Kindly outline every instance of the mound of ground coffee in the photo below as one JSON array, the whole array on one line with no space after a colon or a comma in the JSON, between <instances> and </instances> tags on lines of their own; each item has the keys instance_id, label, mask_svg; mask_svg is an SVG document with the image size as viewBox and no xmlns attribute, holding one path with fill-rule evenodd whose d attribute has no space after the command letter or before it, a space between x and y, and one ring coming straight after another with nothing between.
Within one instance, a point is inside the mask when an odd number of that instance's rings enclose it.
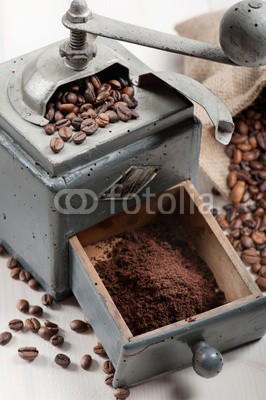
<instances>
[{"instance_id":1,"label":"mound of ground coffee","mask_svg":"<svg viewBox=\"0 0 266 400\"><path fill-rule=\"evenodd\" d=\"M108 241L111 246L106 252L107 259L97 261L95 267L121 314L134 336L159 328L217 307L227 302L224 295L219 289L212 273L206 264L190 246L188 242L175 240L169 236L162 226L156 225L150 225L135 231L122 234Z\"/></svg>"}]
</instances>

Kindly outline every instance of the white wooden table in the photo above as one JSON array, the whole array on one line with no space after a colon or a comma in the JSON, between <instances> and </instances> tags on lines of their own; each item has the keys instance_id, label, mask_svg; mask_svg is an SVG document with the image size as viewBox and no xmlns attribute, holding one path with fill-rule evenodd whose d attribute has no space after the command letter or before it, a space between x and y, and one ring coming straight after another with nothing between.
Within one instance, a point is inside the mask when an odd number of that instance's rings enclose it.
<instances>
[{"instance_id":1,"label":"white wooden table","mask_svg":"<svg viewBox=\"0 0 266 400\"><path fill-rule=\"evenodd\" d=\"M25 331L14 333L12 341L5 347L0 347L0 400L107 400L113 398L113 390L104 384L104 374L101 369L103 359L95 355L92 351L97 339L93 333L77 334L70 330L69 323L74 319L84 317L74 297L46 310L42 320L47 318L59 324L66 339L64 346L60 350L33 334ZM131 390L130 400L266 400L266 336L263 339L224 354L225 365L221 374L214 379L206 380L196 375L191 367L172 374L152 380ZM16 2L1 0L0 7L0 62L4 61L66 37L68 32L60 25L60 19L70 4L70 0L31 0ZM166 0L162 3L156 3L152 0L137 0L130 2L119 0L112 2L108 0L88 0L88 4L94 12L122 20L171 33L174 33L174 25L179 21L218 8L231 6L236 0ZM0 256L0 332L7 330L9 320L16 318L27 318L16 310L16 301L24 297L32 304L40 304L41 292L34 292L21 282L12 280L9 276L10 272L5 266L6 259ZM127 45L134 53L155 70L177 70L177 56L131 45ZM17 349L22 346L37 346L41 355L32 363L28 363L18 358ZM72 365L64 371L53 362L53 358L59 351L70 355ZM90 371L83 371L79 365L81 357L86 353L92 354L94 360ZM205 182L202 189L206 190Z\"/></svg>"}]
</instances>

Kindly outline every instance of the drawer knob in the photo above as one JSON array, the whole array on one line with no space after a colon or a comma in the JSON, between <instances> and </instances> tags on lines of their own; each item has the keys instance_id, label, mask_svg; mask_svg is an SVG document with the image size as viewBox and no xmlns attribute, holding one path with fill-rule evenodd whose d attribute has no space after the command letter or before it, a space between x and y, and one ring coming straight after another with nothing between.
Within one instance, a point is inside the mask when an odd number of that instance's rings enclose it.
<instances>
[{"instance_id":1,"label":"drawer knob","mask_svg":"<svg viewBox=\"0 0 266 400\"><path fill-rule=\"evenodd\" d=\"M208 379L217 376L221 372L223 365L223 358L221 354L218 350L214 348L209 346L202 340L198 342L192 346L193 357L192 362L193 367L196 373L201 376Z\"/></svg>"}]
</instances>

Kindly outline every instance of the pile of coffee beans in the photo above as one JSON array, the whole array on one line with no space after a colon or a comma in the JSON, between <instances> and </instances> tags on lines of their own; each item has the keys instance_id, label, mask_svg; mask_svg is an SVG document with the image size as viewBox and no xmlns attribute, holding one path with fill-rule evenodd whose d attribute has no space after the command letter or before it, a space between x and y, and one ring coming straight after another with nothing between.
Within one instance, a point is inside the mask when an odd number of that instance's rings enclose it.
<instances>
[{"instance_id":1,"label":"pile of coffee beans","mask_svg":"<svg viewBox=\"0 0 266 400\"><path fill-rule=\"evenodd\" d=\"M49 120L49 124L44 128L46 134L50 136L56 134L58 136L53 136L50 142L50 148L54 153L58 153L63 149L66 142L72 142L79 145L85 141L87 137L93 135L99 128L103 128L112 123L120 121L126 122L139 117L138 113L134 110L138 105L137 101L134 97L134 89L131 83L127 80L121 77L102 82L97 75L90 77L60 88L48 103L45 117Z\"/></svg>"},{"instance_id":2,"label":"pile of coffee beans","mask_svg":"<svg viewBox=\"0 0 266 400\"><path fill-rule=\"evenodd\" d=\"M242 260L247 266L251 266L252 272L258 275L256 282L262 291L266 291L266 89L265 88L253 105L238 115L234 120L236 127L230 143L226 148L226 153L230 160L229 173L227 179L227 183L230 190L230 197L231 203L223 207L227 214L221 214L216 217L217 221L223 230L228 230L227 236L232 245L241 255Z\"/></svg>"},{"instance_id":3,"label":"pile of coffee beans","mask_svg":"<svg viewBox=\"0 0 266 400\"><path fill-rule=\"evenodd\" d=\"M40 286L38 282L34 279L33 278L29 272L23 269L17 260L13 257L12 257L7 260L7 267L12 270L11 271L11 277L14 279L22 281L28 284L29 287L34 290L38 290Z\"/></svg>"},{"instance_id":4,"label":"pile of coffee beans","mask_svg":"<svg viewBox=\"0 0 266 400\"><path fill-rule=\"evenodd\" d=\"M49 320L43 320L43 324L35 317L42 317L43 313L43 308L37 305L32 306L27 299L19 299L16 304L18 310L24 314L29 314L33 316L28 318L24 322L20 319L11 319L8 324L9 331L17 332L25 330L34 334L45 340L50 341L51 345L56 347L60 347L64 345L64 337L59 334L59 325ZM40 287L39 283L32 278L30 274L20 266L19 262L13 257L7 259L7 267L11 269L11 273L17 270L15 277L11 274L13 279L19 279L24 282L35 281L36 284L28 286L36 290ZM39 356L39 351L36 347L30 346L28 347L22 347L18 348L17 353L21 359L32 363ZM84 333L92 329L88 321L84 321L76 319L70 322L70 326L71 330L77 333ZM108 374L105 380L105 384L112 387L115 370L110 360L107 359L103 365L103 371ZM54 362L59 366L64 369L68 368L71 363L70 359L66 354L60 353L54 357ZM80 367L86 371L90 370L93 360L90 354L86 354L81 357L80 363ZM5 346L9 344L13 338L12 332L5 331L0 334L0 346ZM114 397L117 399L126 399L130 394L129 388L119 388L114 391ZM53 306L54 300L50 294L44 293L41 298L41 303L46 307ZM99 341L93 349L94 353L102 357L107 357L106 352L102 345ZM5 252L4 246L0 245L0 254ZM25 279L21 279L22 273Z\"/></svg>"}]
</instances>

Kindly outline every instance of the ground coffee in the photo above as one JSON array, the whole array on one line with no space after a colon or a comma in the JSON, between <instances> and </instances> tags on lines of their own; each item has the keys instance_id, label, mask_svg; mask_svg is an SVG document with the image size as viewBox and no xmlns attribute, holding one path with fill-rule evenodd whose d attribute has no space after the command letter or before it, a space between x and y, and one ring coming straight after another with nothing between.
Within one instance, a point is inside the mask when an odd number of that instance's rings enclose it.
<instances>
[{"instance_id":1,"label":"ground coffee","mask_svg":"<svg viewBox=\"0 0 266 400\"><path fill-rule=\"evenodd\" d=\"M187 242L174 240L161 225L151 225L144 228L117 236L111 250L107 250L107 259L97 261L95 267L124 319L133 334L138 335L212 309L225 303L225 296L219 289L212 273L206 264L190 246ZM110 245L114 239L109 239Z\"/></svg>"}]
</instances>

